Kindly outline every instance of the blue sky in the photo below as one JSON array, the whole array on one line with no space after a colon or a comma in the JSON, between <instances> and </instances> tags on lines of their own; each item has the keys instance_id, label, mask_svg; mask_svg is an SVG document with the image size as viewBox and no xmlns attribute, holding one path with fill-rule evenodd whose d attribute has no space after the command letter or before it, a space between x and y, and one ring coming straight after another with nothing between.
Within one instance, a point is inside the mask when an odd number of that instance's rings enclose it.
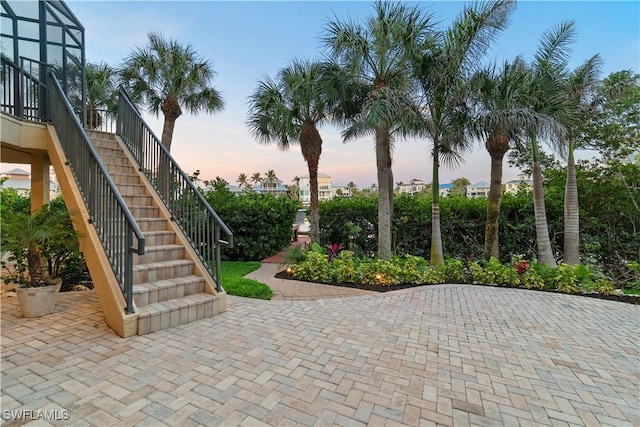
<instances>
[{"instance_id":1,"label":"blue sky","mask_svg":"<svg viewBox=\"0 0 640 427\"><path fill-rule=\"evenodd\" d=\"M248 174L273 168L286 185L295 176L307 173L306 165L297 146L284 153L271 146L259 145L249 134L246 126L247 98L265 75L273 76L293 58L319 58L323 53L320 38L328 20L350 18L361 22L373 12L372 2L340 2L286 1L236 2L206 1L193 2L67 1L70 7L85 27L87 61L116 65L137 46L145 45L147 32L158 32L192 46L212 63L217 73L213 83L223 94L226 104L225 110L215 115L181 116L176 123L172 152L187 173L199 169L204 180L220 176L234 184L240 172ZM487 53L487 60L495 59L499 62L520 55L530 61L543 31L564 20L575 19L578 36L570 59L575 67L597 52L604 60L603 75L626 68L640 73L640 2L586 1L555 2L521 1L509 27L497 40L492 50ZM371 137L342 144L338 129L326 127L320 130L324 141L319 170L330 175L334 182L354 181L361 187L376 182L375 156ZM396 181L408 181L414 177L430 181L431 171L427 141L397 141L394 153L394 176ZM441 183L464 175L474 182L489 178L489 158L482 146L466 156L466 163L457 169L441 171ZM420 2L420 7L433 13L444 27L462 8L465 2L447 1L443 2ZM148 117L155 134L161 134L162 118ZM505 179L512 179L518 171L505 169Z\"/></svg>"}]
</instances>

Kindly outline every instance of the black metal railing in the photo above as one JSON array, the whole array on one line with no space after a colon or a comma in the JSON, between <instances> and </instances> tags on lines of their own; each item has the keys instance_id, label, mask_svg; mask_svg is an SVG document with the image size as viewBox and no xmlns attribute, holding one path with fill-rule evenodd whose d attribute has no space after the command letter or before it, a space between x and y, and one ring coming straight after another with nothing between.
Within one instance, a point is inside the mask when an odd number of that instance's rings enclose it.
<instances>
[{"instance_id":1,"label":"black metal railing","mask_svg":"<svg viewBox=\"0 0 640 427\"><path fill-rule=\"evenodd\" d=\"M222 290L220 278L221 263L220 252L221 244L233 245L233 235L189 178L177 164L168 151L147 125L125 91L121 87L119 102L117 132L137 162L139 167L151 182L171 213L172 218L186 235L197 254L215 280L219 291ZM225 234L226 240L221 240L221 233Z\"/></svg>"},{"instance_id":2,"label":"black metal railing","mask_svg":"<svg viewBox=\"0 0 640 427\"><path fill-rule=\"evenodd\" d=\"M96 131L111 133L117 133L117 111L113 110L99 109L87 108L86 112L85 129Z\"/></svg>"},{"instance_id":3,"label":"black metal railing","mask_svg":"<svg viewBox=\"0 0 640 427\"><path fill-rule=\"evenodd\" d=\"M33 64L28 64L29 68L20 67L2 54L1 61L2 97L0 100L1 111L12 115L22 119L36 121L47 121L49 118L47 113L46 92L47 94L46 86L34 73L30 72Z\"/></svg>"},{"instance_id":4,"label":"black metal railing","mask_svg":"<svg viewBox=\"0 0 640 427\"><path fill-rule=\"evenodd\" d=\"M62 147L81 193L88 212L126 300L125 312L129 314L134 312L133 303L133 254L143 255L145 250L145 240L142 232L136 222L83 128L77 116L53 73L49 73L48 81L51 118Z\"/></svg>"}]
</instances>

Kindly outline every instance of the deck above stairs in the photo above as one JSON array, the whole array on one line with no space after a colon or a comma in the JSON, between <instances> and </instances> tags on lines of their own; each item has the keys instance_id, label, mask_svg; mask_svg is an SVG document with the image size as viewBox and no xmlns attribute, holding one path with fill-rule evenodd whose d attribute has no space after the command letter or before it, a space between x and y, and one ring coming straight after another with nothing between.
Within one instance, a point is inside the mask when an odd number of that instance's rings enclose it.
<instances>
[{"instance_id":1,"label":"deck above stairs","mask_svg":"<svg viewBox=\"0 0 640 427\"><path fill-rule=\"evenodd\" d=\"M224 294L217 294L211 284L212 280L200 265L201 261L197 257L189 256L188 244L175 225L171 223L170 214L163 207L152 186L138 171L115 135L101 132L87 131L88 135L137 223L144 234L146 247L144 255L134 255L133 280L133 298L138 316L138 334L141 335L214 316L225 310Z\"/></svg>"}]
</instances>

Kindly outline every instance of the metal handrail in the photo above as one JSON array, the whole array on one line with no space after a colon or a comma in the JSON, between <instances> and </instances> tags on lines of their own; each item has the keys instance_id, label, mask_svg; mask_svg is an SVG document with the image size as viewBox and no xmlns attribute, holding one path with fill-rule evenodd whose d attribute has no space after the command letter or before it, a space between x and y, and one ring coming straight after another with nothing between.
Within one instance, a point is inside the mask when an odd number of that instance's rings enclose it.
<instances>
[{"instance_id":1,"label":"metal handrail","mask_svg":"<svg viewBox=\"0 0 640 427\"><path fill-rule=\"evenodd\" d=\"M221 261L220 247L222 243L233 247L233 234L206 200L187 175L179 166L162 143L148 126L123 88L120 86L117 132L136 161L141 171L146 175L169 210L173 219L189 239L191 245L213 278L215 278L218 291L222 290L220 279ZM226 241L220 239L221 232L227 237Z\"/></svg>"},{"instance_id":2,"label":"metal handrail","mask_svg":"<svg viewBox=\"0 0 640 427\"><path fill-rule=\"evenodd\" d=\"M130 314L134 312L133 299L133 254L143 255L145 251L145 239L143 234L100 158L90 141L54 73L50 72L48 76L48 87L51 88L49 99L53 124L90 216L126 301L125 313ZM134 236L138 242L134 247Z\"/></svg>"},{"instance_id":3,"label":"metal handrail","mask_svg":"<svg viewBox=\"0 0 640 427\"><path fill-rule=\"evenodd\" d=\"M25 120L44 121L48 120L45 104L46 94L46 86L37 78L2 54L1 61L2 88L1 111Z\"/></svg>"}]
</instances>

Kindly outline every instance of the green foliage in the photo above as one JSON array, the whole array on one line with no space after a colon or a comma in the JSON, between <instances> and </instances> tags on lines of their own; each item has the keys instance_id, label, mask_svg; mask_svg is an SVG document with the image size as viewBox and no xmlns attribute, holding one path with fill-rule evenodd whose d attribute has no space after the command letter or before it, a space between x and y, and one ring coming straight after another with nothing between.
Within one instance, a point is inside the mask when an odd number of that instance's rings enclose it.
<instances>
[{"instance_id":1,"label":"green foliage","mask_svg":"<svg viewBox=\"0 0 640 427\"><path fill-rule=\"evenodd\" d=\"M342 283L355 283L357 279L357 260L354 256L353 252L346 250L342 250L333 262L333 267L335 271L335 277L337 282Z\"/></svg>"},{"instance_id":2,"label":"green foliage","mask_svg":"<svg viewBox=\"0 0 640 427\"><path fill-rule=\"evenodd\" d=\"M585 261L601 265L605 273L622 285L629 279L625 260L637 258L640 248L636 230L640 229L640 214L628 192L628 188L640 188L640 165L632 164L583 162L577 166L577 179L580 198L580 222L581 252ZM337 198L320 204L320 226L321 244L343 244L359 256L375 254L377 234L377 200L373 195L349 198ZM468 199L461 197L442 197L440 203L442 235L445 257L481 258L483 251L487 199ZM407 196L395 197L392 225L394 253L401 256L407 254L429 259L431 235L431 198L425 195ZM520 254L529 259L536 258L536 237L533 200L530 192L523 191L516 194L504 194L499 220L500 246L499 261L508 262L511 254ZM552 246L555 253L560 254L564 245L563 222L566 173L563 169L551 167L545 170L545 202Z\"/></svg>"},{"instance_id":3,"label":"green foliage","mask_svg":"<svg viewBox=\"0 0 640 427\"><path fill-rule=\"evenodd\" d=\"M221 280L223 287L228 294L232 295L266 300L270 300L273 294L271 289L266 285L251 279L247 279L242 277L260 267L260 263L255 261L245 262L237 262L223 261L221 271Z\"/></svg>"},{"instance_id":4,"label":"green foliage","mask_svg":"<svg viewBox=\"0 0 640 427\"><path fill-rule=\"evenodd\" d=\"M507 285L514 284L515 272L509 265L505 266L500 261L493 257L492 257L483 266L476 262L470 263L469 267L474 282L484 284Z\"/></svg>"},{"instance_id":5,"label":"green foliage","mask_svg":"<svg viewBox=\"0 0 640 427\"><path fill-rule=\"evenodd\" d=\"M460 259L446 258L444 264L437 267L443 272L445 282L450 283L464 283L465 279L464 274L464 264Z\"/></svg>"},{"instance_id":6,"label":"green foliage","mask_svg":"<svg viewBox=\"0 0 640 427\"><path fill-rule=\"evenodd\" d=\"M23 213L27 214L30 213L31 205L31 199L29 195L21 195L13 188L0 188L0 199L1 203L0 208L0 215L4 217L18 213Z\"/></svg>"},{"instance_id":7,"label":"green foliage","mask_svg":"<svg viewBox=\"0 0 640 427\"><path fill-rule=\"evenodd\" d=\"M2 279L32 286L39 286L45 272L49 278L61 278L66 286L65 280L75 279L87 270L79 249L78 236L73 227L70 216L61 198L57 198L34 213L21 211L2 216L1 238L3 251L10 252L9 261L14 267ZM3 203L4 210L8 212L11 208Z\"/></svg>"},{"instance_id":8,"label":"green foliage","mask_svg":"<svg viewBox=\"0 0 640 427\"><path fill-rule=\"evenodd\" d=\"M284 259L284 262L288 264L295 264L300 263L306 259L306 251L302 247L296 246L292 246L287 249Z\"/></svg>"},{"instance_id":9,"label":"green foliage","mask_svg":"<svg viewBox=\"0 0 640 427\"><path fill-rule=\"evenodd\" d=\"M564 264L560 264L553 270L553 274L551 276L551 282L556 290L565 293L576 294L580 291L579 282L576 273L576 269L569 265Z\"/></svg>"},{"instance_id":10,"label":"green foliage","mask_svg":"<svg viewBox=\"0 0 640 427\"><path fill-rule=\"evenodd\" d=\"M291 267L291 274L298 279L307 281L323 283L331 283L334 279L334 273L333 266L329 261L326 255L318 253L313 251L309 251L304 261Z\"/></svg>"},{"instance_id":11,"label":"green foliage","mask_svg":"<svg viewBox=\"0 0 640 427\"><path fill-rule=\"evenodd\" d=\"M289 246L292 233L292 227L298 207L298 202L285 198L265 194L249 193L234 196L225 187L203 193L207 200L233 233L234 237L234 248L224 248L222 252L224 258L230 260L260 260L270 256Z\"/></svg>"}]
</instances>

